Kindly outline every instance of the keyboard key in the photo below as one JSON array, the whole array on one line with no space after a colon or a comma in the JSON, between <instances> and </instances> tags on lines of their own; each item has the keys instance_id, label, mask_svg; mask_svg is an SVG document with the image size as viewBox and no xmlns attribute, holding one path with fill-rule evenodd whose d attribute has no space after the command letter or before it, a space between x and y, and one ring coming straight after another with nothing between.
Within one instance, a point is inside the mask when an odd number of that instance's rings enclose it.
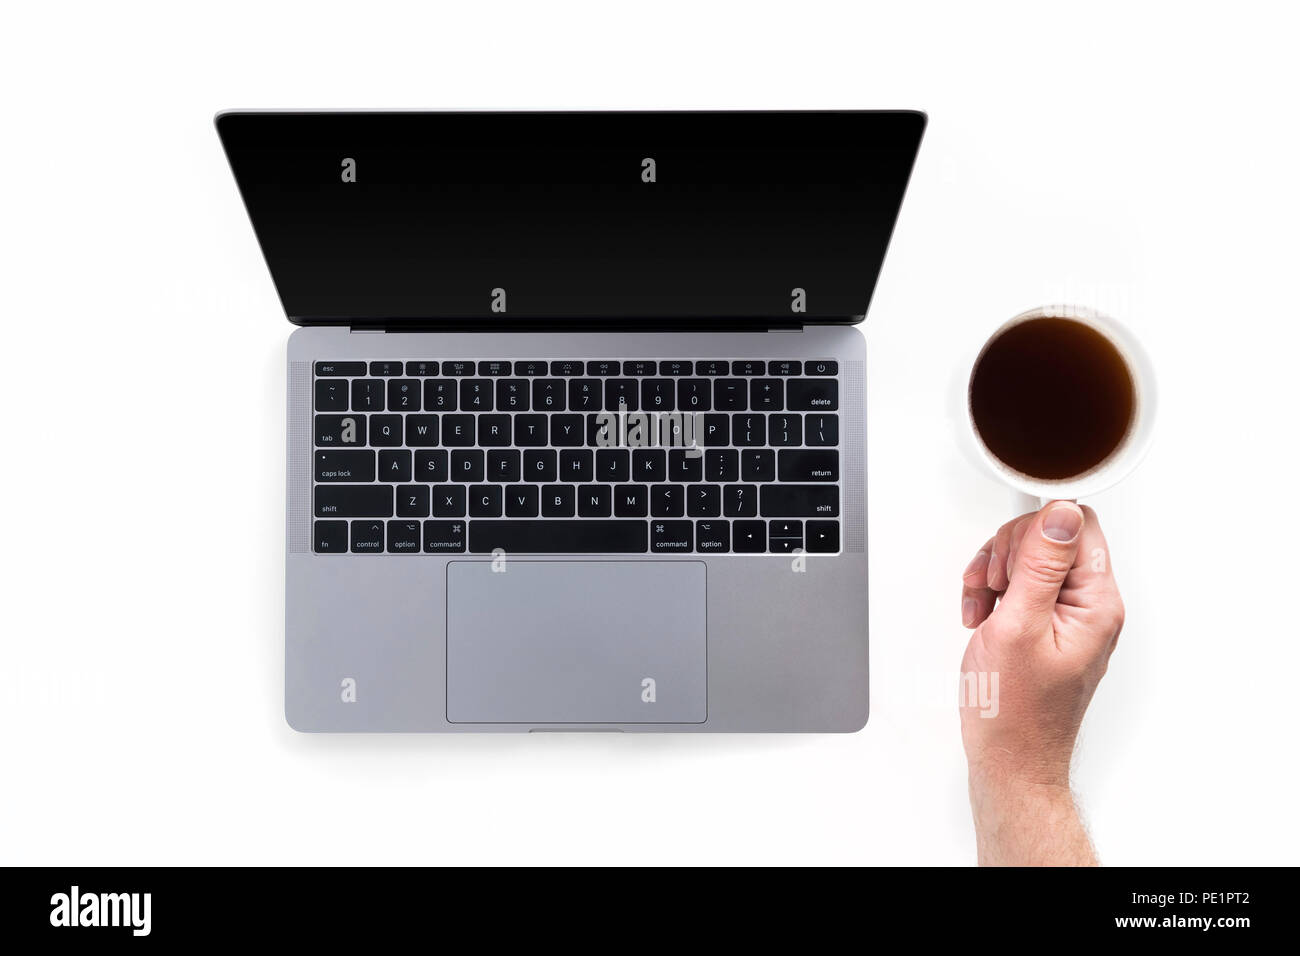
<instances>
[{"instance_id":1,"label":"keyboard key","mask_svg":"<svg viewBox=\"0 0 1300 956\"><path fill-rule=\"evenodd\" d=\"M733 550L738 553L764 553L766 549L766 522L759 520L733 521Z\"/></svg>"},{"instance_id":2,"label":"keyboard key","mask_svg":"<svg viewBox=\"0 0 1300 956\"><path fill-rule=\"evenodd\" d=\"M647 412L672 411L675 407L674 384L671 379L659 378L650 378L641 380L641 406Z\"/></svg>"},{"instance_id":3,"label":"keyboard key","mask_svg":"<svg viewBox=\"0 0 1300 956\"><path fill-rule=\"evenodd\" d=\"M595 466L596 478L601 481L612 482L627 482L630 478L630 455L628 449L618 448L598 448L595 453Z\"/></svg>"},{"instance_id":4,"label":"keyboard key","mask_svg":"<svg viewBox=\"0 0 1300 956\"><path fill-rule=\"evenodd\" d=\"M576 412L596 412L602 410L602 397L603 391L602 384L598 379L584 378L570 380L568 384L568 406Z\"/></svg>"},{"instance_id":5,"label":"keyboard key","mask_svg":"<svg viewBox=\"0 0 1300 956\"><path fill-rule=\"evenodd\" d=\"M497 380L496 389L496 407L503 412L525 412L529 410L529 381L525 379L513 378Z\"/></svg>"},{"instance_id":6,"label":"keyboard key","mask_svg":"<svg viewBox=\"0 0 1300 956\"><path fill-rule=\"evenodd\" d=\"M783 409L783 383L782 379L762 378L750 380L750 408L756 411L778 411Z\"/></svg>"},{"instance_id":7,"label":"keyboard key","mask_svg":"<svg viewBox=\"0 0 1300 956\"><path fill-rule=\"evenodd\" d=\"M343 485L321 484L314 487L314 514L318 517L378 517L387 518L393 516L393 490L391 485Z\"/></svg>"},{"instance_id":8,"label":"keyboard key","mask_svg":"<svg viewBox=\"0 0 1300 956\"><path fill-rule=\"evenodd\" d=\"M438 363L433 361L407 361L405 368L405 372L407 376L425 378L438 375L439 371Z\"/></svg>"},{"instance_id":9,"label":"keyboard key","mask_svg":"<svg viewBox=\"0 0 1300 956\"><path fill-rule=\"evenodd\" d=\"M485 379L465 379L460 382L460 408L466 412L487 412L493 410L493 390L492 381Z\"/></svg>"},{"instance_id":10,"label":"keyboard key","mask_svg":"<svg viewBox=\"0 0 1300 956\"><path fill-rule=\"evenodd\" d=\"M758 514L758 489L756 485L742 484L730 484L723 487L723 511L725 516L730 518L745 517L752 517Z\"/></svg>"},{"instance_id":11,"label":"keyboard key","mask_svg":"<svg viewBox=\"0 0 1300 956\"><path fill-rule=\"evenodd\" d=\"M377 379L354 379L351 384L351 407L353 411L372 412L379 412L384 410L384 381Z\"/></svg>"},{"instance_id":12,"label":"keyboard key","mask_svg":"<svg viewBox=\"0 0 1300 956\"><path fill-rule=\"evenodd\" d=\"M767 369L767 374L774 376L795 376L801 374L802 363L797 360L773 360L768 362Z\"/></svg>"},{"instance_id":13,"label":"keyboard key","mask_svg":"<svg viewBox=\"0 0 1300 956\"><path fill-rule=\"evenodd\" d=\"M431 520L423 522L423 546L425 553L463 553L466 548L466 523L462 521L448 521Z\"/></svg>"},{"instance_id":14,"label":"keyboard key","mask_svg":"<svg viewBox=\"0 0 1300 956\"><path fill-rule=\"evenodd\" d=\"M611 515L612 501L612 493L609 485L599 484L587 484L577 489L577 512L580 517L607 517Z\"/></svg>"},{"instance_id":15,"label":"keyboard key","mask_svg":"<svg viewBox=\"0 0 1300 956\"><path fill-rule=\"evenodd\" d=\"M316 411L348 411L348 392L347 383L341 380L319 379L314 383L314 407Z\"/></svg>"},{"instance_id":16,"label":"keyboard key","mask_svg":"<svg viewBox=\"0 0 1300 956\"><path fill-rule=\"evenodd\" d=\"M451 452L450 471L449 480L466 483L483 481L485 473L485 451L478 449L460 450Z\"/></svg>"},{"instance_id":17,"label":"keyboard key","mask_svg":"<svg viewBox=\"0 0 1300 956\"><path fill-rule=\"evenodd\" d=\"M511 362L507 361L479 361L477 367L477 371L480 376L496 377L507 376L511 374Z\"/></svg>"},{"instance_id":18,"label":"keyboard key","mask_svg":"<svg viewBox=\"0 0 1300 956\"><path fill-rule=\"evenodd\" d=\"M412 452L405 449L380 451L378 458L378 472L379 480L390 482L408 482L412 480Z\"/></svg>"},{"instance_id":19,"label":"keyboard key","mask_svg":"<svg viewBox=\"0 0 1300 956\"><path fill-rule=\"evenodd\" d=\"M456 383L448 379L429 379L424 382L424 408L431 412L453 412L457 410L457 396Z\"/></svg>"},{"instance_id":20,"label":"keyboard key","mask_svg":"<svg viewBox=\"0 0 1300 956\"><path fill-rule=\"evenodd\" d=\"M792 410L836 410L838 406L838 380L829 379L801 379L791 380L788 384L788 407Z\"/></svg>"},{"instance_id":21,"label":"keyboard key","mask_svg":"<svg viewBox=\"0 0 1300 956\"><path fill-rule=\"evenodd\" d=\"M684 412L704 412L711 410L711 384L708 379L692 378L684 378L677 381L677 407Z\"/></svg>"},{"instance_id":22,"label":"keyboard key","mask_svg":"<svg viewBox=\"0 0 1300 956\"><path fill-rule=\"evenodd\" d=\"M604 413L594 414L587 414L585 421L587 445L595 447L609 447L616 444L619 424L617 418Z\"/></svg>"},{"instance_id":23,"label":"keyboard key","mask_svg":"<svg viewBox=\"0 0 1300 956\"><path fill-rule=\"evenodd\" d=\"M431 488L432 500L432 512L435 517L445 518L454 517L464 517L466 513L466 487L462 485L439 485Z\"/></svg>"},{"instance_id":24,"label":"keyboard key","mask_svg":"<svg viewBox=\"0 0 1300 956\"><path fill-rule=\"evenodd\" d=\"M548 416L539 414L524 414L514 416L514 438L517 445L525 447L537 447L546 445L548 438Z\"/></svg>"},{"instance_id":25,"label":"keyboard key","mask_svg":"<svg viewBox=\"0 0 1300 956\"><path fill-rule=\"evenodd\" d=\"M319 446L338 446L365 445L367 438L367 421L365 415L316 415L314 420L315 444Z\"/></svg>"},{"instance_id":26,"label":"keyboard key","mask_svg":"<svg viewBox=\"0 0 1300 956\"><path fill-rule=\"evenodd\" d=\"M709 553L728 552L730 548L729 522L725 520L705 520L696 522L696 550L701 553Z\"/></svg>"},{"instance_id":27,"label":"keyboard key","mask_svg":"<svg viewBox=\"0 0 1300 956\"><path fill-rule=\"evenodd\" d=\"M693 550L693 521L650 521L651 543L651 552L658 553L689 552Z\"/></svg>"},{"instance_id":28,"label":"keyboard key","mask_svg":"<svg viewBox=\"0 0 1300 956\"><path fill-rule=\"evenodd\" d=\"M543 485L541 489L541 512L543 516L549 518L562 517L573 517L575 513L575 490L572 485Z\"/></svg>"},{"instance_id":29,"label":"keyboard key","mask_svg":"<svg viewBox=\"0 0 1300 956\"><path fill-rule=\"evenodd\" d=\"M566 410L565 393L565 383L557 378L535 379L532 383L533 408L539 412L561 412Z\"/></svg>"},{"instance_id":30,"label":"keyboard key","mask_svg":"<svg viewBox=\"0 0 1300 956\"><path fill-rule=\"evenodd\" d=\"M764 415L738 414L732 416L733 445L744 447L766 446L766 419Z\"/></svg>"},{"instance_id":31,"label":"keyboard key","mask_svg":"<svg viewBox=\"0 0 1300 956\"><path fill-rule=\"evenodd\" d=\"M497 482L516 482L520 481L521 460L519 451L512 449L495 449L487 453L487 480Z\"/></svg>"},{"instance_id":32,"label":"keyboard key","mask_svg":"<svg viewBox=\"0 0 1300 956\"><path fill-rule=\"evenodd\" d=\"M797 446L802 445L802 417L797 414L776 413L769 415L768 424L769 444L780 447Z\"/></svg>"},{"instance_id":33,"label":"keyboard key","mask_svg":"<svg viewBox=\"0 0 1300 956\"><path fill-rule=\"evenodd\" d=\"M438 444L438 417L434 415L408 415L405 420L406 438L406 445L412 447L430 447Z\"/></svg>"},{"instance_id":34,"label":"keyboard key","mask_svg":"<svg viewBox=\"0 0 1300 956\"><path fill-rule=\"evenodd\" d=\"M553 376L569 377L580 376L584 373L584 363L576 360L550 361L550 374Z\"/></svg>"},{"instance_id":35,"label":"keyboard key","mask_svg":"<svg viewBox=\"0 0 1300 956\"><path fill-rule=\"evenodd\" d=\"M370 445L378 447L400 447L403 443L403 420L401 415L371 415L370 420Z\"/></svg>"},{"instance_id":36,"label":"keyboard key","mask_svg":"<svg viewBox=\"0 0 1300 956\"><path fill-rule=\"evenodd\" d=\"M703 480L703 454L697 449L686 449L678 448L669 450L668 457L668 480L674 482L698 482Z\"/></svg>"},{"instance_id":37,"label":"keyboard key","mask_svg":"<svg viewBox=\"0 0 1300 956\"><path fill-rule=\"evenodd\" d=\"M448 481L448 452L443 449L433 451L417 451L414 456L414 467L413 480L432 483L439 483Z\"/></svg>"},{"instance_id":38,"label":"keyboard key","mask_svg":"<svg viewBox=\"0 0 1300 956\"><path fill-rule=\"evenodd\" d=\"M775 480L776 474L775 452L771 449L747 449L740 454L742 480L749 482L767 482Z\"/></svg>"},{"instance_id":39,"label":"keyboard key","mask_svg":"<svg viewBox=\"0 0 1300 956\"><path fill-rule=\"evenodd\" d=\"M621 369L621 363L616 360L605 360L603 361L588 361L586 364L586 374L589 376L597 376L603 378L620 375Z\"/></svg>"},{"instance_id":40,"label":"keyboard key","mask_svg":"<svg viewBox=\"0 0 1300 956\"><path fill-rule=\"evenodd\" d=\"M615 486L613 490L614 513L616 517L645 517L648 513L648 501L649 493L647 485L638 484L634 485L624 484Z\"/></svg>"},{"instance_id":41,"label":"keyboard key","mask_svg":"<svg viewBox=\"0 0 1300 956\"><path fill-rule=\"evenodd\" d=\"M819 376L835 376L838 372L838 365L836 361L820 360L822 361L812 361L805 363L805 374Z\"/></svg>"},{"instance_id":42,"label":"keyboard key","mask_svg":"<svg viewBox=\"0 0 1300 956\"><path fill-rule=\"evenodd\" d=\"M666 360L658 362L658 374L664 376L676 376L691 375L693 367L691 361L677 360Z\"/></svg>"},{"instance_id":43,"label":"keyboard key","mask_svg":"<svg viewBox=\"0 0 1300 956\"><path fill-rule=\"evenodd\" d=\"M533 361L520 361L515 363L515 374L520 376L533 377L539 376L547 374L547 365L546 361L537 360Z\"/></svg>"},{"instance_id":44,"label":"keyboard key","mask_svg":"<svg viewBox=\"0 0 1300 956\"><path fill-rule=\"evenodd\" d=\"M523 452L523 480L534 482L554 482L557 478L557 453L554 449L530 450Z\"/></svg>"},{"instance_id":45,"label":"keyboard key","mask_svg":"<svg viewBox=\"0 0 1300 956\"><path fill-rule=\"evenodd\" d=\"M702 433L696 437L702 439L702 444L706 447L724 447L730 444L730 419L727 414L705 414L702 419Z\"/></svg>"},{"instance_id":46,"label":"keyboard key","mask_svg":"<svg viewBox=\"0 0 1300 956\"><path fill-rule=\"evenodd\" d=\"M746 384L743 379L725 378L715 380L713 384L714 400L714 407L721 411L727 411L744 410L747 406L747 397Z\"/></svg>"},{"instance_id":47,"label":"keyboard key","mask_svg":"<svg viewBox=\"0 0 1300 956\"><path fill-rule=\"evenodd\" d=\"M478 416L478 444L484 447L503 447L511 444L512 428L511 416L507 414L486 414Z\"/></svg>"},{"instance_id":48,"label":"keyboard key","mask_svg":"<svg viewBox=\"0 0 1300 956\"><path fill-rule=\"evenodd\" d=\"M739 453L732 449L712 449L705 452L704 467L704 480L723 483L739 481Z\"/></svg>"},{"instance_id":49,"label":"keyboard key","mask_svg":"<svg viewBox=\"0 0 1300 956\"><path fill-rule=\"evenodd\" d=\"M701 484L688 487L686 491L687 513L690 517L698 518L717 517L721 515L721 487L717 485L709 485Z\"/></svg>"},{"instance_id":50,"label":"keyboard key","mask_svg":"<svg viewBox=\"0 0 1300 956\"><path fill-rule=\"evenodd\" d=\"M370 482L375 480L375 452L370 450L327 450L315 452L315 480L319 482Z\"/></svg>"},{"instance_id":51,"label":"keyboard key","mask_svg":"<svg viewBox=\"0 0 1300 956\"><path fill-rule=\"evenodd\" d=\"M806 528L806 550L811 553L834 553L839 551L840 541L839 522L834 520L808 520Z\"/></svg>"},{"instance_id":52,"label":"keyboard key","mask_svg":"<svg viewBox=\"0 0 1300 956\"><path fill-rule=\"evenodd\" d=\"M766 369L764 360L732 361L732 371L733 375L750 377L764 375Z\"/></svg>"},{"instance_id":53,"label":"keyboard key","mask_svg":"<svg viewBox=\"0 0 1300 956\"><path fill-rule=\"evenodd\" d=\"M839 452L835 449L784 449L780 452L779 479L784 482L833 482L839 480Z\"/></svg>"},{"instance_id":54,"label":"keyboard key","mask_svg":"<svg viewBox=\"0 0 1300 956\"><path fill-rule=\"evenodd\" d=\"M623 361L623 374L629 376L642 377L656 375L656 363L653 361L641 361Z\"/></svg>"},{"instance_id":55,"label":"keyboard key","mask_svg":"<svg viewBox=\"0 0 1300 956\"><path fill-rule=\"evenodd\" d=\"M639 395L635 379L607 379L604 384L604 410L613 412L624 411L630 412L639 410L640 406Z\"/></svg>"},{"instance_id":56,"label":"keyboard key","mask_svg":"<svg viewBox=\"0 0 1300 956\"><path fill-rule=\"evenodd\" d=\"M836 414L819 414L806 414L805 421L806 444L810 446L833 446L838 445L839 422Z\"/></svg>"},{"instance_id":57,"label":"keyboard key","mask_svg":"<svg viewBox=\"0 0 1300 956\"><path fill-rule=\"evenodd\" d=\"M539 491L536 485L510 485L505 490L505 516L512 518L532 518L538 516L539 508Z\"/></svg>"},{"instance_id":58,"label":"keyboard key","mask_svg":"<svg viewBox=\"0 0 1300 956\"><path fill-rule=\"evenodd\" d=\"M830 485L804 485L768 484L761 488L761 514L766 517L837 517L839 512L838 486Z\"/></svg>"},{"instance_id":59,"label":"keyboard key","mask_svg":"<svg viewBox=\"0 0 1300 956\"><path fill-rule=\"evenodd\" d=\"M417 553L421 552L422 536L421 522L417 521L408 521L392 520L387 523L387 549L389 553Z\"/></svg>"},{"instance_id":60,"label":"keyboard key","mask_svg":"<svg viewBox=\"0 0 1300 956\"><path fill-rule=\"evenodd\" d=\"M730 363L725 360L703 360L695 362L695 374L702 376L717 377L729 374L730 368Z\"/></svg>"},{"instance_id":61,"label":"keyboard key","mask_svg":"<svg viewBox=\"0 0 1300 956\"><path fill-rule=\"evenodd\" d=\"M666 452L661 449L638 448L632 451L632 476L634 480L644 482L662 482L666 480Z\"/></svg>"},{"instance_id":62,"label":"keyboard key","mask_svg":"<svg viewBox=\"0 0 1300 956\"><path fill-rule=\"evenodd\" d=\"M421 407L421 384L417 379L403 378L395 378L388 381L388 409L397 412L408 412L419 411Z\"/></svg>"},{"instance_id":63,"label":"keyboard key","mask_svg":"<svg viewBox=\"0 0 1300 956\"><path fill-rule=\"evenodd\" d=\"M364 362L358 361L333 362L327 361L317 361L314 367L316 376L345 376L349 377L364 376L366 372L366 366Z\"/></svg>"},{"instance_id":64,"label":"keyboard key","mask_svg":"<svg viewBox=\"0 0 1300 956\"><path fill-rule=\"evenodd\" d=\"M653 517L682 517L685 512L684 486L680 485L655 485L650 490L650 512Z\"/></svg>"},{"instance_id":65,"label":"keyboard key","mask_svg":"<svg viewBox=\"0 0 1300 956\"><path fill-rule=\"evenodd\" d=\"M467 490L469 513L471 517L500 517L502 513L502 487L494 485L471 485Z\"/></svg>"},{"instance_id":66,"label":"keyboard key","mask_svg":"<svg viewBox=\"0 0 1300 956\"><path fill-rule=\"evenodd\" d=\"M554 415L550 421L550 441L552 445L559 447L573 447L582 446L584 439L584 421L582 415Z\"/></svg>"},{"instance_id":67,"label":"keyboard key","mask_svg":"<svg viewBox=\"0 0 1300 956\"><path fill-rule=\"evenodd\" d=\"M648 541L648 528L646 520L506 520L478 520L470 523L469 551L473 553L489 553L499 548L513 554L535 553L547 554L646 553Z\"/></svg>"},{"instance_id":68,"label":"keyboard key","mask_svg":"<svg viewBox=\"0 0 1300 956\"><path fill-rule=\"evenodd\" d=\"M375 521L351 521L351 552L356 553L381 553L384 548L384 523Z\"/></svg>"},{"instance_id":69,"label":"keyboard key","mask_svg":"<svg viewBox=\"0 0 1300 956\"><path fill-rule=\"evenodd\" d=\"M370 376L385 377L400 376L404 370L401 362L393 361L371 361L369 367L369 372Z\"/></svg>"},{"instance_id":70,"label":"keyboard key","mask_svg":"<svg viewBox=\"0 0 1300 956\"><path fill-rule=\"evenodd\" d=\"M803 547L803 522L795 520L770 521L768 531L768 550L775 553L790 553Z\"/></svg>"},{"instance_id":71,"label":"keyboard key","mask_svg":"<svg viewBox=\"0 0 1300 956\"><path fill-rule=\"evenodd\" d=\"M398 517L428 517L430 513L430 487L426 485L403 485L395 488L396 506L396 513Z\"/></svg>"},{"instance_id":72,"label":"keyboard key","mask_svg":"<svg viewBox=\"0 0 1300 956\"><path fill-rule=\"evenodd\" d=\"M336 553L346 553L348 549L349 536L348 531L348 522L340 520L314 521L313 534L313 549L315 553L327 554Z\"/></svg>"},{"instance_id":73,"label":"keyboard key","mask_svg":"<svg viewBox=\"0 0 1300 956\"><path fill-rule=\"evenodd\" d=\"M560 452L559 459L559 480L569 482L591 482L594 476L592 451L584 449L565 449Z\"/></svg>"},{"instance_id":74,"label":"keyboard key","mask_svg":"<svg viewBox=\"0 0 1300 956\"><path fill-rule=\"evenodd\" d=\"M461 377L472 376L475 372L475 366L473 362L465 361L444 361L442 364L442 372L443 376Z\"/></svg>"},{"instance_id":75,"label":"keyboard key","mask_svg":"<svg viewBox=\"0 0 1300 956\"><path fill-rule=\"evenodd\" d=\"M467 447L475 445L475 416L465 414L443 415L442 424L442 444L451 447Z\"/></svg>"}]
</instances>

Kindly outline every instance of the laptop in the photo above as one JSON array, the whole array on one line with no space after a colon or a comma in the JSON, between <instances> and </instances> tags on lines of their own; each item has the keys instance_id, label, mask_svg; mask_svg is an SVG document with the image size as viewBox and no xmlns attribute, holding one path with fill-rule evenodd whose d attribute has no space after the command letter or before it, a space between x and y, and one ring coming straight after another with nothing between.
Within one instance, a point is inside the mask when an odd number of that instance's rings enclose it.
<instances>
[{"instance_id":1,"label":"laptop","mask_svg":"<svg viewBox=\"0 0 1300 956\"><path fill-rule=\"evenodd\" d=\"M288 339L285 710L290 727L303 732L652 732L857 731L869 712L865 344L860 333L926 123L921 112L230 112L220 113L215 123L286 315L298 327Z\"/></svg>"}]
</instances>

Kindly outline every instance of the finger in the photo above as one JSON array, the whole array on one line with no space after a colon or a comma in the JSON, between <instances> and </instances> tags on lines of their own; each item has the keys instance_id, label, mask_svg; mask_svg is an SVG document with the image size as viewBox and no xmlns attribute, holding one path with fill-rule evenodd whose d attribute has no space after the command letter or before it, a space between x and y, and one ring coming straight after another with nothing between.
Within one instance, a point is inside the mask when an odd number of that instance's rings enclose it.
<instances>
[{"instance_id":1,"label":"finger","mask_svg":"<svg viewBox=\"0 0 1300 956\"><path fill-rule=\"evenodd\" d=\"M1062 586L1075 564L1085 520L1084 514L1077 504L1067 501L1054 501L1045 506L1029 523L1017 552L1017 561L1011 581L997 612L1016 621L1017 627L1027 633L1038 633L1049 625Z\"/></svg>"},{"instance_id":2,"label":"finger","mask_svg":"<svg viewBox=\"0 0 1300 956\"><path fill-rule=\"evenodd\" d=\"M1089 596L1103 590L1108 591L1115 588L1108 544L1095 511L1090 507L1082 506L1085 522L1079 541L1078 557L1063 585L1058 603L1074 605L1083 604Z\"/></svg>"},{"instance_id":3,"label":"finger","mask_svg":"<svg viewBox=\"0 0 1300 956\"><path fill-rule=\"evenodd\" d=\"M977 627L985 621L992 612L995 606L997 598L996 593L985 587L976 587L964 586L962 594L962 618L963 626L969 629Z\"/></svg>"},{"instance_id":4,"label":"finger","mask_svg":"<svg viewBox=\"0 0 1300 956\"><path fill-rule=\"evenodd\" d=\"M985 587L987 580L987 570L994 539L990 538L979 550L963 572L962 579L965 586L975 588Z\"/></svg>"},{"instance_id":5,"label":"finger","mask_svg":"<svg viewBox=\"0 0 1300 956\"><path fill-rule=\"evenodd\" d=\"M1016 523L1020 520L1019 516L1003 524L995 535L988 568L987 586L995 591L1000 592L1006 589L1008 581L1008 566L1007 559L1010 549L1010 541L1012 532Z\"/></svg>"},{"instance_id":6,"label":"finger","mask_svg":"<svg viewBox=\"0 0 1300 956\"><path fill-rule=\"evenodd\" d=\"M1008 580L1014 571L1017 552L1025 532L1030 525L1034 516L1034 512L1020 517L1014 524L1009 539L1007 559L1007 568Z\"/></svg>"}]
</instances>

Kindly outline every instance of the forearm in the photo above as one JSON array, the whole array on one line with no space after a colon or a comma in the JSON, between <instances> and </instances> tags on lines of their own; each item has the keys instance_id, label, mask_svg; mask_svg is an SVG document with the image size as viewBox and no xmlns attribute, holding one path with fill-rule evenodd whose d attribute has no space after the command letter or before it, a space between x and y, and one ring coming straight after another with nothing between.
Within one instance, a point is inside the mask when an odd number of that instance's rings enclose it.
<instances>
[{"instance_id":1,"label":"forearm","mask_svg":"<svg viewBox=\"0 0 1300 956\"><path fill-rule=\"evenodd\" d=\"M1096 866L1098 862L1068 784L1031 783L971 769L970 794L976 832L978 860L980 866Z\"/></svg>"}]
</instances>

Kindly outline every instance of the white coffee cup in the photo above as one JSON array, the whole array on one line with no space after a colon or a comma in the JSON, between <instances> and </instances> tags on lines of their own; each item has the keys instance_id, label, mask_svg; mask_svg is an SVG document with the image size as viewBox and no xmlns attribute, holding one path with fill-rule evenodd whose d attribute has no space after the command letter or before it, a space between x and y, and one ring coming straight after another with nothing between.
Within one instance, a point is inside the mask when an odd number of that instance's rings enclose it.
<instances>
[{"instance_id":1,"label":"white coffee cup","mask_svg":"<svg viewBox=\"0 0 1300 956\"><path fill-rule=\"evenodd\" d=\"M1050 500L1083 498L1110 488L1129 474L1138 465L1150 446L1156 410L1156 379L1150 359L1136 338L1119 323L1089 308L1059 305L1042 307L1021 313L1005 323L986 339L983 345L966 366L971 370L963 389L965 432L967 451L1013 490L1015 514L1037 510ZM1038 318L1066 318L1085 324L1107 338L1125 361L1134 386L1135 406L1130 426L1120 444L1101 462L1082 474L1059 480L1043 479L1020 472L999 459L983 442L975 425L970 402L971 377L988 346L1014 325Z\"/></svg>"}]
</instances>

